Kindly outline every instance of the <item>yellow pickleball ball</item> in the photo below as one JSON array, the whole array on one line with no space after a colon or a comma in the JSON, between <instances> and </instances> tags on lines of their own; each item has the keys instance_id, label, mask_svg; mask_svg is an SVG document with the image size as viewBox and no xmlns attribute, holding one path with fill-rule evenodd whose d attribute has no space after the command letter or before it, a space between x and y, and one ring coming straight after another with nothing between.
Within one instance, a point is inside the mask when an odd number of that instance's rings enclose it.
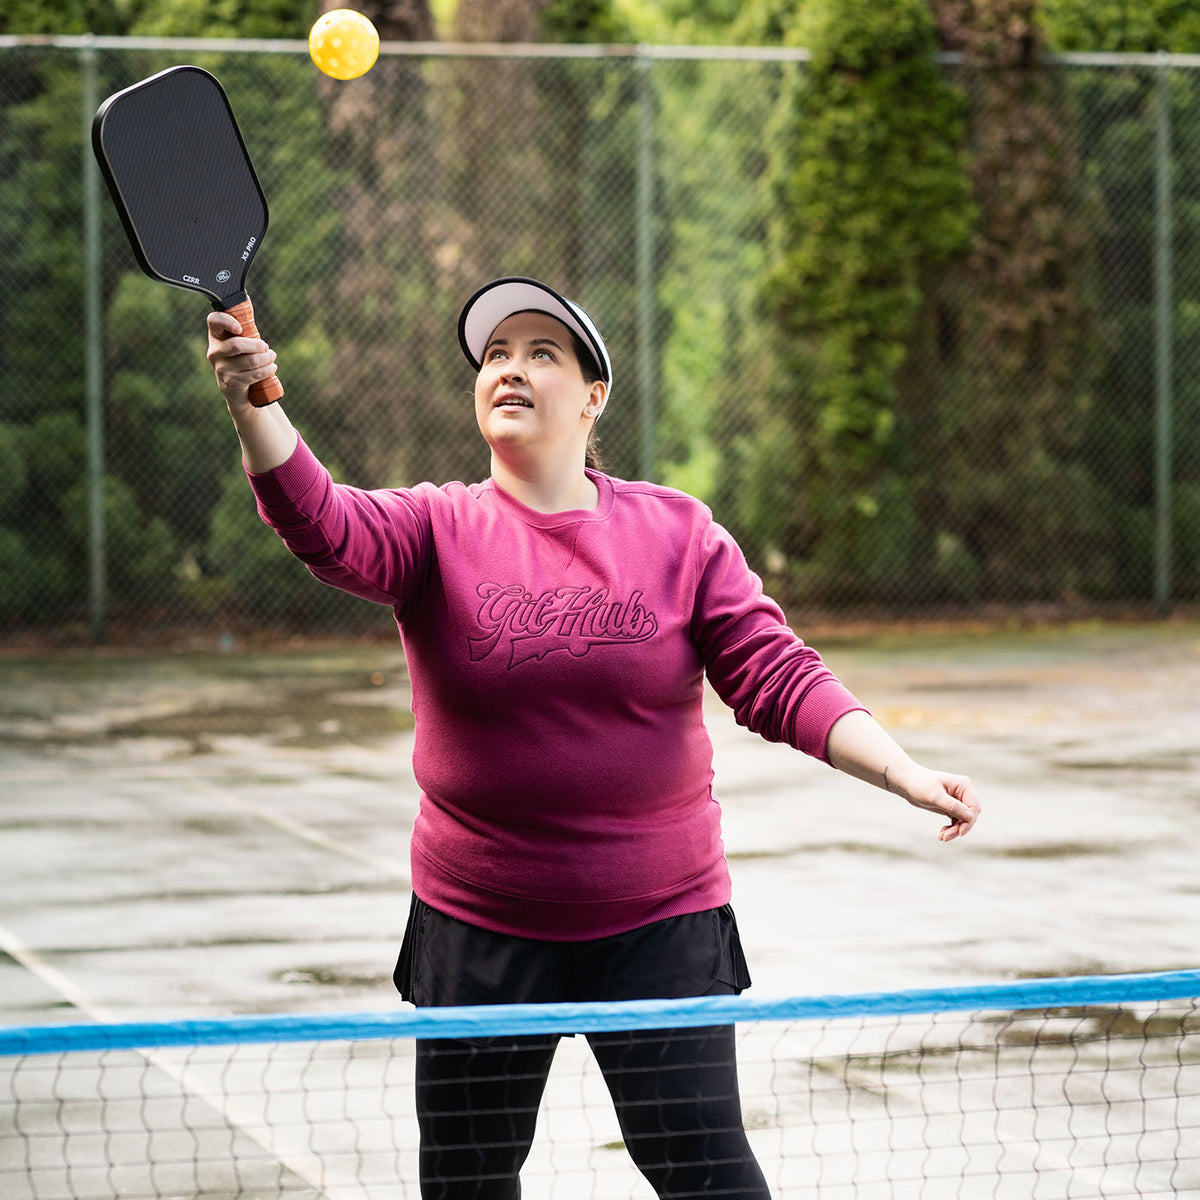
<instances>
[{"instance_id":1,"label":"yellow pickleball ball","mask_svg":"<svg viewBox=\"0 0 1200 1200\"><path fill-rule=\"evenodd\" d=\"M308 38L310 56L317 67L328 76L341 80L356 79L371 69L378 57L380 42L378 33L370 19L358 12L350 9L336 9L323 14L313 25Z\"/></svg>"}]
</instances>

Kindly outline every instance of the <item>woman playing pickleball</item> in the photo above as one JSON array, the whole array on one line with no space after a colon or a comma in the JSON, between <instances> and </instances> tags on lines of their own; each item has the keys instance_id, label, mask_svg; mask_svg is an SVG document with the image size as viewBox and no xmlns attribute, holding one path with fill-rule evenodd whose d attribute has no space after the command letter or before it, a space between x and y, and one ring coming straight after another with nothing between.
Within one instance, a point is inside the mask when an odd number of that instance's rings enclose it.
<instances>
[{"instance_id":1,"label":"woman playing pickleball","mask_svg":"<svg viewBox=\"0 0 1200 1200\"><path fill-rule=\"evenodd\" d=\"M416 731L412 765L422 794L411 840L413 899L395 976L401 996L419 1006L675 998L738 993L751 983L732 910L703 704L705 678L744 725L945 818L940 840L958 839L972 828L980 809L969 779L921 767L899 747L786 623L731 537L696 499L659 485L615 479L588 465L589 438L610 397L613 373L604 340L583 309L540 282L510 278L490 282L469 299L459 320L459 343L475 371L475 418L491 453L491 475L480 483L370 490L336 485L277 405L255 408L246 389L275 372L274 352L222 312L209 315L209 358L233 419L261 515L318 579L394 610L410 672ZM660 1197L767 1198L768 1190L742 1128L732 1026L588 1036L612 1096L630 1154ZM417 1042L417 1098L422 1196L429 1200L514 1200L557 1040L550 1037Z\"/></svg>"}]
</instances>

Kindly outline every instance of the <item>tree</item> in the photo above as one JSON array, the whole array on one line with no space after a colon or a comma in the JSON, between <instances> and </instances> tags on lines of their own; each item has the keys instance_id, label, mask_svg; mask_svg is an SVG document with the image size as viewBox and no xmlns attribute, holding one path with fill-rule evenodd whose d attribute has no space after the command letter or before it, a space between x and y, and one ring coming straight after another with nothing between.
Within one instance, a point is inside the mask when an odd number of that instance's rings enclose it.
<instances>
[{"instance_id":1,"label":"tree","mask_svg":"<svg viewBox=\"0 0 1200 1200\"><path fill-rule=\"evenodd\" d=\"M88 527L84 461L82 307L84 260L79 243L83 197L79 170L83 77L72 51L24 47L6 54L0 127L0 254L13 283L0 294L0 444L25 464L0 493L0 567L12 577L0 591L4 617L16 623L64 623L80 615L86 605ZM107 364L107 459L101 493L108 538L109 595L113 614L161 615L186 597L189 571L203 558L210 515L224 476L239 469L227 433L214 417L211 375L201 357L196 298L153 285L137 272L107 206L103 262ZM268 0L242 0L233 8L174 0L128 4L68 1L55 5L16 0L0 18L0 26L10 33L221 32L220 15L231 18L230 32L291 37L308 27L294 5ZM101 96L167 64L160 53L104 51L95 56ZM269 88L277 70L263 66L257 88ZM181 327L195 330L193 340L180 339Z\"/></svg>"},{"instance_id":2,"label":"tree","mask_svg":"<svg viewBox=\"0 0 1200 1200\"><path fill-rule=\"evenodd\" d=\"M452 365L440 351L453 318L438 282L446 228L453 223L442 202L436 114L430 112L429 68L419 60L389 56L351 86L322 78L318 86L325 129L321 157L325 172L339 175L328 200L337 225L326 236L336 247L331 305L308 315L297 314L305 331L298 340L328 346L312 380L315 403L327 425L325 452L362 487L404 484L428 477L448 478L462 470L471 414L450 409L444 399L454 391ZM427 0L371 0L359 8L374 21L383 41L425 41L433 39L434 26ZM324 0L325 11L339 7L337 0Z\"/></svg>"},{"instance_id":3,"label":"tree","mask_svg":"<svg viewBox=\"0 0 1200 1200\"><path fill-rule=\"evenodd\" d=\"M1169 171L1173 225L1174 419L1171 504L1174 535L1174 595L1200 595L1200 369L1195 347L1200 324L1195 299L1200 290L1200 89L1195 71L1114 67L1070 69L1070 102L1079 131L1081 174L1093 181L1098 216L1091 234L1097 256L1112 267L1104 274L1099 301L1107 333L1096 354L1095 395L1080 452L1105 490L1104 518L1115 534L1111 594L1122 596L1148 596L1154 575L1151 551L1157 495L1154 466L1158 235L1156 220L1157 129L1164 102L1171 132ZM1200 9L1167 0L1044 0L1042 17L1050 46L1061 51L1195 54L1200 52Z\"/></svg>"},{"instance_id":4,"label":"tree","mask_svg":"<svg viewBox=\"0 0 1200 1200\"><path fill-rule=\"evenodd\" d=\"M293 0L144 0L132 10L136 13L129 29L129 33L150 36L197 37L286 38L305 37L316 14L314 0L298 4Z\"/></svg>"},{"instance_id":5,"label":"tree","mask_svg":"<svg viewBox=\"0 0 1200 1200\"><path fill-rule=\"evenodd\" d=\"M918 512L944 551L936 574L956 573L958 594L983 594L996 598L1051 597L1100 585L1112 562L1096 484L1077 454L1093 395L1096 328L1087 203L1061 73L1047 68L1036 0L932 0L942 45L962 56L957 76L969 97L967 139L971 187L978 213L968 254L951 265L931 295L924 338L907 374L903 418L926 452L916 459ZM1063 545L1055 555L1045 554L1047 534L1060 529Z\"/></svg>"},{"instance_id":6,"label":"tree","mask_svg":"<svg viewBox=\"0 0 1200 1200\"><path fill-rule=\"evenodd\" d=\"M1041 0L1039 18L1051 44L1060 51L1143 53L1165 50L1181 53L1195 53L1200 47L1200 12L1193 4L1170 0Z\"/></svg>"},{"instance_id":7,"label":"tree","mask_svg":"<svg viewBox=\"0 0 1200 1200\"><path fill-rule=\"evenodd\" d=\"M531 274L557 287L595 313L617 361L632 364L636 339L632 207L614 207L612 196L633 196L636 147L635 75L631 64L600 59L478 59L445 64L440 73L447 104L443 156L455 219L454 239L447 243L445 285L461 298L490 277ZM463 42L593 41L622 35L608 0L459 0L453 36ZM636 421L605 421L606 466L618 473L628 473L632 462L630 442L610 444L608 434L636 428ZM618 403L632 412L637 394L633 370L627 371L618 383Z\"/></svg>"},{"instance_id":8,"label":"tree","mask_svg":"<svg viewBox=\"0 0 1200 1200\"><path fill-rule=\"evenodd\" d=\"M758 446L744 449L736 489L745 518L775 509L761 499L767 461L776 469L767 486L790 493L792 502L770 528L776 552L793 561L805 588L828 598L878 593L883 580L902 574L913 522L911 496L898 472L901 464L895 436L898 379L933 273L966 246L973 216L962 156L963 104L961 95L938 71L934 25L924 0L808 0L789 36L812 56L790 100L780 164L773 255L764 294L775 342L771 417ZM753 540L762 554L768 550L760 531Z\"/></svg>"},{"instance_id":9,"label":"tree","mask_svg":"<svg viewBox=\"0 0 1200 1200\"><path fill-rule=\"evenodd\" d=\"M126 10L115 0L13 0L8 0L0 15L0 34L25 35L41 34L54 35L75 35L90 32L100 35L118 35L127 32L129 19Z\"/></svg>"}]
</instances>

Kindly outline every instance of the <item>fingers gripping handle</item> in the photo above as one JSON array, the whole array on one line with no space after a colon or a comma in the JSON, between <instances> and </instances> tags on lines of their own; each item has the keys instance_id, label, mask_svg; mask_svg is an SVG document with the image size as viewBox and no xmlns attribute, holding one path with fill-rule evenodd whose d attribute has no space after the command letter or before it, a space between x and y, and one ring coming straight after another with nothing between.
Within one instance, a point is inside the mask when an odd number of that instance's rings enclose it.
<instances>
[{"instance_id":1,"label":"fingers gripping handle","mask_svg":"<svg viewBox=\"0 0 1200 1200\"><path fill-rule=\"evenodd\" d=\"M280 399L284 394L284 388L277 375L252 384L249 390L249 399L255 407L264 407ZM224 310L241 323L243 336L256 337L261 336L255 322L251 300L247 297L236 304Z\"/></svg>"}]
</instances>

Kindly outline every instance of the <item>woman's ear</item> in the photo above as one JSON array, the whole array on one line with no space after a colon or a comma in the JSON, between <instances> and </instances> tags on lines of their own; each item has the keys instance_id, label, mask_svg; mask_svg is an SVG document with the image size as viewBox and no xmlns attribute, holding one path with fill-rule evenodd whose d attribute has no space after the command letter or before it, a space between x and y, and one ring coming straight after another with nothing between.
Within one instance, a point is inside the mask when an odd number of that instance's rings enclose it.
<instances>
[{"instance_id":1,"label":"woman's ear","mask_svg":"<svg viewBox=\"0 0 1200 1200\"><path fill-rule=\"evenodd\" d=\"M585 408L585 415L597 420L604 410L607 398L607 384L602 380L596 380L591 384L589 392L589 399Z\"/></svg>"}]
</instances>

